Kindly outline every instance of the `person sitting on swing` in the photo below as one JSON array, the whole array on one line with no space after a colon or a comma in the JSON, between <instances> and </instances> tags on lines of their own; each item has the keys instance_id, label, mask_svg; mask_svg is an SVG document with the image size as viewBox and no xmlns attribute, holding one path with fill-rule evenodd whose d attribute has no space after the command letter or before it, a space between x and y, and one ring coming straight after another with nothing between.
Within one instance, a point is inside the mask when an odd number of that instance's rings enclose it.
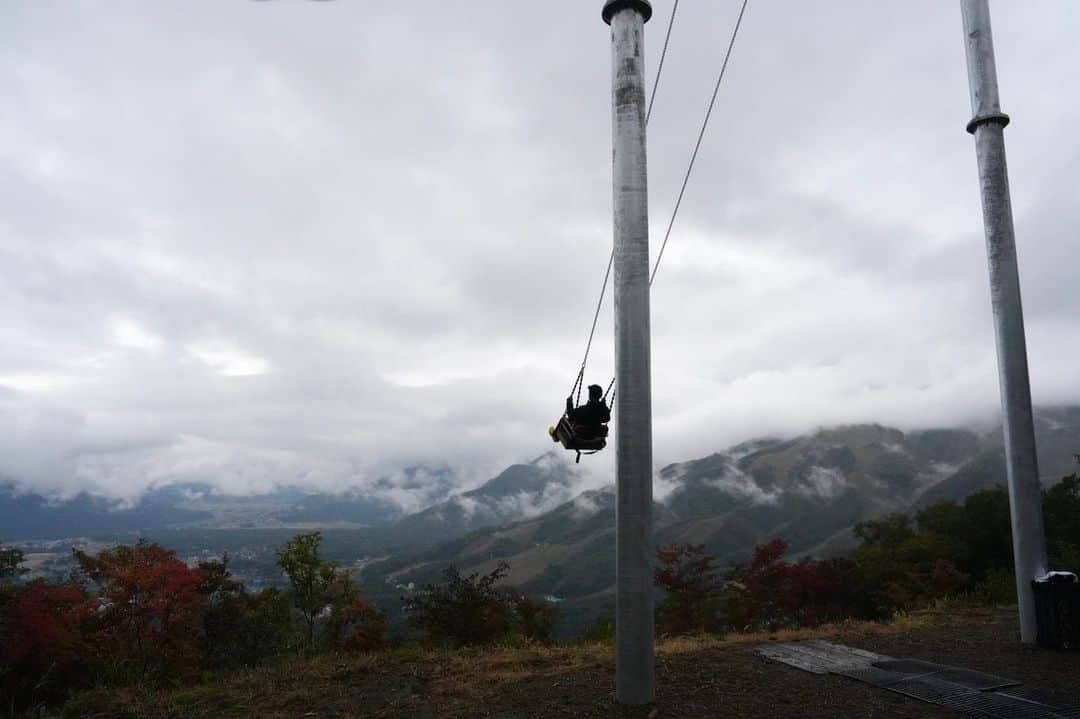
<instances>
[{"instance_id":1,"label":"person sitting on swing","mask_svg":"<svg viewBox=\"0 0 1080 719\"><path fill-rule=\"evenodd\" d=\"M589 398L587 403L574 408L571 396L567 398L566 413L568 420L577 428L582 428L582 433L595 436L604 434L605 426L612 418L603 396L604 392L602 387L596 384L588 386Z\"/></svg>"}]
</instances>

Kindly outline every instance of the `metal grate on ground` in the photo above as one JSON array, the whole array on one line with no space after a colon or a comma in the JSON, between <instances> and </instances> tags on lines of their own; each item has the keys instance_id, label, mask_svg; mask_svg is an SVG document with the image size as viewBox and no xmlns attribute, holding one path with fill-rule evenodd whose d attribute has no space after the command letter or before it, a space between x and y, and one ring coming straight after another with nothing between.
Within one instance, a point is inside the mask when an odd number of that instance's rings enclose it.
<instances>
[{"instance_id":1,"label":"metal grate on ground","mask_svg":"<svg viewBox=\"0 0 1080 719\"><path fill-rule=\"evenodd\" d=\"M844 668L833 673L879 687L885 688L910 677L910 675L881 668L873 665L862 667Z\"/></svg>"},{"instance_id":2,"label":"metal grate on ground","mask_svg":"<svg viewBox=\"0 0 1080 719\"><path fill-rule=\"evenodd\" d=\"M942 705L947 701L954 702L961 702L980 693L976 690L941 679L933 675L926 675L907 678L882 688L930 703Z\"/></svg>"},{"instance_id":3,"label":"metal grate on ground","mask_svg":"<svg viewBox=\"0 0 1080 719\"><path fill-rule=\"evenodd\" d=\"M873 666L883 669L917 676L922 675L931 675L935 677L973 690L984 691L1006 687L1019 686L1020 682L1002 677L970 669L955 667L917 660L903 659L874 662Z\"/></svg>"},{"instance_id":4,"label":"metal grate on ground","mask_svg":"<svg viewBox=\"0 0 1080 719\"><path fill-rule=\"evenodd\" d=\"M817 674L837 673L842 670L850 668L869 667L872 662L890 659L885 656L859 649L821 640L811 640L798 642L766 644L758 648L757 653L774 660L802 670Z\"/></svg>"},{"instance_id":5,"label":"metal grate on ground","mask_svg":"<svg viewBox=\"0 0 1080 719\"><path fill-rule=\"evenodd\" d=\"M1054 711L1070 719L1080 719L1080 700L1058 698L1044 692L1024 687L1018 687L1004 690L997 693L1005 696L1028 702L1032 702L1052 707Z\"/></svg>"},{"instance_id":6,"label":"metal grate on ground","mask_svg":"<svg viewBox=\"0 0 1080 719\"><path fill-rule=\"evenodd\" d=\"M1052 705L1024 700L995 691L979 692L948 698L933 703L982 719L1072 719L1080 715L1071 710Z\"/></svg>"},{"instance_id":7,"label":"metal grate on ground","mask_svg":"<svg viewBox=\"0 0 1080 719\"><path fill-rule=\"evenodd\" d=\"M894 659L827 642L799 642L795 643L767 645L758 649L759 654L816 674L836 674L981 719L1080 719L1080 701L1058 699L1047 694L1025 688L1013 680L973 670L911 659Z\"/></svg>"}]
</instances>

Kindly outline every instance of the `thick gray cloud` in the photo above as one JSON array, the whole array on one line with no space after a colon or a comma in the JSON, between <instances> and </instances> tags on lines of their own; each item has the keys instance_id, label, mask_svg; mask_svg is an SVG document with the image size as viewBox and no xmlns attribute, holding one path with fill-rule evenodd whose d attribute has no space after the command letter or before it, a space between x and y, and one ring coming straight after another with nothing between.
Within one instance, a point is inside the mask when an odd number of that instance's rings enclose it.
<instances>
[{"instance_id":1,"label":"thick gray cloud","mask_svg":"<svg viewBox=\"0 0 1080 719\"><path fill-rule=\"evenodd\" d=\"M545 434L573 377L610 246L609 48L598 2L523 3L271 2L100 3L39 0L0 7L0 460L0 474L52 492L82 488L129 497L153 483L201 478L241 492L293 481L319 487L362 486L383 471L415 462L454 466L467 483L549 448ZM656 463L681 460L757 434L795 432L834 422L874 420L912 427L983 420L997 410L997 385L973 144L963 128L969 114L959 10L955 3L769 2L751 2L710 130L654 290L653 306ZM1076 268L1080 263L1080 146L1065 127L1080 111L1075 85L1080 55L1068 34L1080 19L1074 2L993 3L1003 105L1015 120L1007 132L1034 392L1041 403L1079 400ZM652 238L661 238L739 4L682 3L650 130ZM611 377L610 303L605 307L590 380ZM646 46L653 67L671 3L658 1Z\"/></svg>"}]
</instances>

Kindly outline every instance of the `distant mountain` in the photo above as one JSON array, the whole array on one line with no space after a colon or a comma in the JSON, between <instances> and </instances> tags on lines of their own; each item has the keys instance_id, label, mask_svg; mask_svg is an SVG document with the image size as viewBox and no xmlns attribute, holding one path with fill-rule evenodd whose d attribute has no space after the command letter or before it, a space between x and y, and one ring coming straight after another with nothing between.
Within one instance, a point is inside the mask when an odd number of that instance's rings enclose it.
<instances>
[{"instance_id":1,"label":"distant mountain","mask_svg":"<svg viewBox=\"0 0 1080 719\"><path fill-rule=\"evenodd\" d=\"M0 540L64 538L74 536L99 536L166 529L371 528L370 541L378 546L401 547L429 546L480 528L526 519L547 511L573 498L581 481L575 470L562 456L551 452L524 464L515 464L474 490L454 494L460 482L450 469L414 466L376 480L369 485L337 493L317 492L289 485L267 493L243 496L224 494L207 483L179 483L151 489L132 505L84 493L69 499L54 499L20 490L14 483L0 484Z\"/></svg>"},{"instance_id":2,"label":"distant mountain","mask_svg":"<svg viewBox=\"0 0 1080 719\"><path fill-rule=\"evenodd\" d=\"M371 485L335 493L317 492L307 488L286 486L258 495L228 495L205 483L179 483L152 488L131 504L83 493L67 499L51 498L24 490L12 482L0 483L0 540L61 538L76 536L100 536L169 528L234 529L301 527L388 527L412 509L421 509L446 499L457 488L458 480L450 469L413 466L375 480Z\"/></svg>"},{"instance_id":3,"label":"distant mountain","mask_svg":"<svg viewBox=\"0 0 1080 719\"><path fill-rule=\"evenodd\" d=\"M1080 452L1080 407L1040 407L1035 410L1036 443L1041 482L1048 486L1077 470L1075 454ZM978 453L950 476L926 490L917 501L920 506L937 502L961 499L974 492L1007 483L1004 450L1000 427L989 435Z\"/></svg>"},{"instance_id":4,"label":"distant mountain","mask_svg":"<svg viewBox=\"0 0 1080 719\"><path fill-rule=\"evenodd\" d=\"M395 534L424 538L424 542L435 542L459 536L478 529L523 520L546 512L571 499L580 483L580 478L571 464L558 454L549 452L526 464L515 464L477 488L451 497L422 511L407 516L398 521L394 528Z\"/></svg>"},{"instance_id":5,"label":"distant mountain","mask_svg":"<svg viewBox=\"0 0 1080 719\"><path fill-rule=\"evenodd\" d=\"M202 518L195 524L203 528L271 528L292 525L367 527L391 523L403 514L398 505L377 495L348 491L337 493L322 493L291 486L279 488L271 492L246 496L225 494L207 485L182 484L153 490L145 496L152 497L163 493L173 496L176 507L199 512Z\"/></svg>"},{"instance_id":6,"label":"distant mountain","mask_svg":"<svg viewBox=\"0 0 1080 719\"><path fill-rule=\"evenodd\" d=\"M381 477L362 492L355 490L336 494L308 493L301 500L276 516L284 523L316 523L341 522L373 526L389 524L403 516L409 511L415 511L443 500L455 490L458 480L449 468L433 468L411 465L392 477Z\"/></svg>"},{"instance_id":7,"label":"distant mountain","mask_svg":"<svg viewBox=\"0 0 1080 719\"><path fill-rule=\"evenodd\" d=\"M174 502L154 496L148 496L135 506L129 506L85 493L81 493L69 499L55 501L34 493L21 493L13 483L0 485L0 532L3 539L37 539L108 534L139 530L145 527L159 527L200 521L208 517L208 513L176 507Z\"/></svg>"},{"instance_id":8,"label":"distant mountain","mask_svg":"<svg viewBox=\"0 0 1080 719\"><path fill-rule=\"evenodd\" d=\"M664 499L653 504L657 544L681 541L704 544L725 561L743 560L757 543L783 535L796 551L812 550L862 519L909 507L922 491L955 472L964 461L977 454L982 443L975 433L956 431L905 433L873 424L825 430L787 441L768 439L751 441L703 458L665 467L656 479L657 494ZM448 562L468 568L485 571L504 558L512 564L508 581L528 589L558 596L580 597L611 586L614 545L614 491L611 487L579 496L534 519L475 532L414 558L400 557L368 570L373 577L380 574L400 583L427 581Z\"/></svg>"},{"instance_id":9,"label":"distant mountain","mask_svg":"<svg viewBox=\"0 0 1080 719\"><path fill-rule=\"evenodd\" d=\"M943 429L908 432L873 424L832 428L784 441L773 439L754 440L706 457L665 467L657 476L654 510L655 542L660 545L678 541L703 544L724 562L746 561L754 546L777 536L786 539L793 554L833 555L854 546L853 525L890 512L908 511L926 502L960 499L975 491L1005 482L1000 432L985 434L964 430ZM369 587L378 582L399 589L433 580L451 562L468 571L489 571L502 559L511 565L507 581L529 592L558 597L567 613L594 612L611 605L614 574L615 489L609 487L580 495L532 519L479 530L415 555L399 555L364 570ZM1060 478L1074 469L1072 453L1080 450L1080 408L1040 410L1037 428L1044 479Z\"/></svg>"},{"instance_id":10,"label":"distant mountain","mask_svg":"<svg viewBox=\"0 0 1080 719\"><path fill-rule=\"evenodd\" d=\"M610 489L578 495L581 479L563 454L548 453L527 463L513 465L474 490L454 494L460 482L448 468L412 466L362 487L331 494L293 486L254 496L228 496L206 484L177 484L153 489L131 506L83 493L67 500L50 499L0 482L0 540L99 536L164 529L239 529L364 528L366 545L356 549L368 560L390 555L388 560L366 566L364 576L383 577L391 586L429 579L450 561L467 568L492 566L500 557L512 561L512 581L537 592L579 598L610 587L614 515ZM932 502L958 499L1005 481L1000 430L984 434L955 428L908 432L872 424L825 429L793 439L760 438L705 457L664 467L656 477L655 541L703 543L725 561L742 561L756 544L778 535L786 539L795 553L834 554L853 546L853 524L892 511L905 511ZM1035 414L1043 482L1054 480L1074 470L1073 452L1080 451L1080 407L1039 408Z\"/></svg>"},{"instance_id":11,"label":"distant mountain","mask_svg":"<svg viewBox=\"0 0 1080 719\"><path fill-rule=\"evenodd\" d=\"M672 521L659 530L657 541L704 543L723 560L742 560L753 546L774 536L784 536L794 552L811 551L864 519L910 507L924 492L949 477L979 453L985 441L974 433L960 430L936 430L907 433L878 425L859 425L824 430L784 442L765 442L737 448L699 460L672 465L661 471L659 480L672 488L665 503L673 514Z\"/></svg>"}]
</instances>

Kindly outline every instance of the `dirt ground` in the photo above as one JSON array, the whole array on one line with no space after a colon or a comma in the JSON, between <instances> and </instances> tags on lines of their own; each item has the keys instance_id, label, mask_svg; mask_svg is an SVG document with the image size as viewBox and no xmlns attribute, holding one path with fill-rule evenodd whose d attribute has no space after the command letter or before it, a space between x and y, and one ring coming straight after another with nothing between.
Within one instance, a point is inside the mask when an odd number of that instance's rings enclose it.
<instances>
[{"instance_id":1,"label":"dirt ground","mask_svg":"<svg viewBox=\"0 0 1080 719\"><path fill-rule=\"evenodd\" d=\"M126 702L126 715L137 717L305 717L454 718L617 717L613 702L614 671L611 647L593 645L561 648L496 649L462 653L406 651L360 659L324 658L312 663L242 675L224 682ZM661 642L658 647L656 717L904 718L961 716L923 703L841 677L813 675L760 657L753 649L771 637L761 635L723 640L690 638ZM774 635L772 641L815 636L899 658L914 658L967 667L1007 677L1052 693L1080 695L1080 652L1053 652L1020 646L1014 611L952 608L908 616L890 625L850 624L815 631Z\"/></svg>"}]
</instances>

